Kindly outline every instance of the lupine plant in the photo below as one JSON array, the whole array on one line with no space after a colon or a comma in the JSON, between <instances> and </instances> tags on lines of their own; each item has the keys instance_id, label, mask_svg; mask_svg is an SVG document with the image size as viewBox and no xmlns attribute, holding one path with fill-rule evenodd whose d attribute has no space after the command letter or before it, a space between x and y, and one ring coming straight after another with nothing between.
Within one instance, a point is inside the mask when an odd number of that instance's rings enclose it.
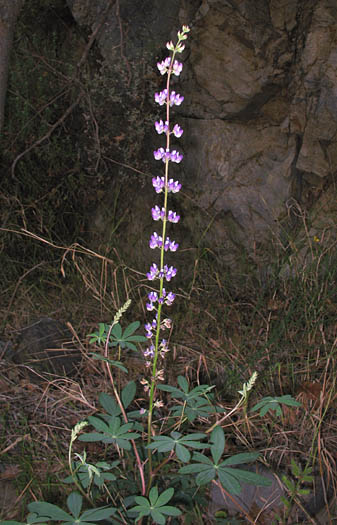
<instances>
[{"instance_id":1,"label":"lupine plant","mask_svg":"<svg viewBox=\"0 0 337 525\"><path fill-rule=\"evenodd\" d=\"M76 524L91 525L103 520L107 523L165 524L167 519L172 523L184 523L187 515L193 511L193 496L199 491L198 501L208 509L202 488L212 482L218 485L223 493L232 497L240 493L243 482L255 485L269 485L270 481L257 474L238 467L257 460L259 454L255 452L244 452L223 459L227 442L221 423L244 404L247 409L248 395L256 379L256 372L242 388L240 401L232 411L224 416L222 408L215 405L212 387L207 385L190 386L186 378L179 375L176 385L165 385L165 357L169 351L169 341L162 334L171 328L172 321L164 312L176 299L175 293L168 288L178 269L165 263L165 252L177 252L178 243L170 238L168 228L180 221L177 211L170 210L169 199L181 189L181 183L168 175L171 163L180 163L184 156L177 150L171 148L171 140L179 139L184 132L178 123L171 124L171 107L182 104L184 97L171 89L172 78L180 75L184 65L175 57L183 52L190 28L184 25L177 35L177 43L167 42L168 56L157 65L160 74L167 77L164 90L155 94L155 102L165 108L165 116L154 124L156 132L166 138L165 146L154 151L154 158L164 164L164 174L152 178L152 184L156 194L161 195L163 201L154 205L151 211L153 220L161 226L160 233L152 232L148 246L159 254L159 261L153 262L147 274L148 286L146 308L152 318L145 323L146 337L134 334L140 323L132 323L123 331L118 321L129 306L130 300L118 311L110 324L100 323L98 332L90 334L90 342L103 351L91 353L94 359L100 359L107 368L114 396L102 392L99 397L100 410L75 426L71 434L68 459L70 474L63 482L75 484L77 490L68 496L66 512L54 504L36 501L28 506L30 512L26 524L60 522L66 525ZM147 342L146 348L142 350L147 372L140 382L145 392L144 407L136 400L137 384L131 380L122 390L111 372L117 367L118 374L128 372L121 362L123 350L137 351L137 345ZM86 451L74 454L73 444L77 441L102 443L104 460L89 464ZM283 398L268 399L266 403L254 407L264 413L269 409L280 411L280 403L294 404ZM200 431L202 417L203 425L215 417L204 433ZM17 521L6 521L7 524L20 525ZM84 432L89 425L93 430Z\"/></svg>"}]
</instances>

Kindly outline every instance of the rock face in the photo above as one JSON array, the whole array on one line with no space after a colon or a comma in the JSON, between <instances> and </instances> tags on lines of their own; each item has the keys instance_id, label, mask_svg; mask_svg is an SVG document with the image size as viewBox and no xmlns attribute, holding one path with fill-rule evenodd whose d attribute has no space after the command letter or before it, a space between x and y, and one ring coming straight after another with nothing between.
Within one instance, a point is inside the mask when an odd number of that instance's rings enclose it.
<instances>
[{"instance_id":1,"label":"rock face","mask_svg":"<svg viewBox=\"0 0 337 525\"><path fill-rule=\"evenodd\" d=\"M151 100L154 91L163 88L154 64L165 55L164 45L182 25L188 23L192 28L184 58L184 70L179 83L179 92L185 95L184 103L174 117L186 130L179 144L186 157L182 165L174 168L176 176L183 177L185 195L180 207L187 218L185 226L190 246L195 246L201 239L211 244L227 263L233 264L237 249L253 255L257 245L267 246L271 236L288 235L300 222L293 208L304 210L308 217L313 204L317 210L326 190L334 185L337 169L337 5L335 0L254 0L192 0L165 2L152 0L147 3L147 16L140 15L142 1L128 0L120 4L120 13L112 9L100 34L99 41L102 53L113 71L124 71L124 88L116 72L116 88L139 94L128 99L135 115L133 119L120 115L119 123L126 137L131 136L135 123L145 119L147 128L139 140L138 159L132 147L132 161L124 151L124 162L142 165L146 153L152 175L159 168L151 158L151 147L158 147L148 111L153 112L153 121L158 117L157 108L144 101L144 96ZM93 27L106 2L102 1L67 0L78 23ZM142 219L139 208L132 211L127 234L129 240L136 223ZM146 79L146 87L142 93L139 84L141 78ZM144 242L143 236L137 233L136 245ZM327 212L325 203L321 205L323 215ZM101 209L94 220L99 224ZM194 212L189 207L193 199ZM337 216L332 214L335 225Z\"/></svg>"}]
</instances>

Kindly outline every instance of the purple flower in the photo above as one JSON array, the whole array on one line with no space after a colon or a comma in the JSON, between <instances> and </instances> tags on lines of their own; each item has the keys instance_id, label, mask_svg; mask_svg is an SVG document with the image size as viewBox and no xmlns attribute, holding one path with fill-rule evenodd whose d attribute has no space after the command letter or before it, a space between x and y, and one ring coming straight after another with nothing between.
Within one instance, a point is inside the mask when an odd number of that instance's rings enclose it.
<instances>
[{"instance_id":1,"label":"purple flower","mask_svg":"<svg viewBox=\"0 0 337 525\"><path fill-rule=\"evenodd\" d=\"M173 305L171 304L173 303L175 298L175 294L173 292L169 292L166 297L165 302L167 306Z\"/></svg>"},{"instance_id":2,"label":"purple flower","mask_svg":"<svg viewBox=\"0 0 337 525\"><path fill-rule=\"evenodd\" d=\"M152 179L152 183L154 188L155 188L156 193L159 193L164 189L165 185L165 179L166 178L157 176L157 177Z\"/></svg>"},{"instance_id":3,"label":"purple flower","mask_svg":"<svg viewBox=\"0 0 337 525\"><path fill-rule=\"evenodd\" d=\"M179 76L183 68L183 64L175 60L172 67L172 72L177 76Z\"/></svg>"},{"instance_id":4,"label":"purple flower","mask_svg":"<svg viewBox=\"0 0 337 525\"><path fill-rule=\"evenodd\" d=\"M153 311L155 309L155 305L154 307L153 303L149 302L151 303L146 303L146 307L147 311Z\"/></svg>"},{"instance_id":5,"label":"purple flower","mask_svg":"<svg viewBox=\"0 0 337 525\"><path fill-rule=\"evenodd\" d=\"M169 105L171 106L175 105L180 106L184 99L184 97L174 91L173 90L170 94L169 99ZM167 102L168 90L165 88L164 90L158 93L155 93L155 102L159 104L159 105L163 105Z\"/></svg>"},{"instance_id":6,"label":"purple flower","mask_svg":"<svg viewBox=\"0 0 337 525\"><path fill-rule=\"evenodd\" d=\"M166 280L169 281L176 275L177 271L177 269L172 266L171 265L169 269L167 265L164 266L165 276Z\"/></svg>"},{"instance_id":7,"label":"purple flower","mask_svg":"<svg viewBox=\"0 0 337 525\"><path fill-rule=\"evenodd\" d=\"M159 72L160 70L161 75L164 75L167 71L170 65L171 61L171 57L167 57L166 59L161 62L158 62L157 65Z\"/></svg>"},{"instance_id":8,"label":"purple flower","mask_svg":"<svg viewBox=\"0 0 337 525\"><path fill-rule=\"evenodd\" d=\"M160 236L155 232L151 235L151 238L149 242L149 245L151 249L154 249L162 246L162 237Z\"/></svg>"},{"instance_id":9,"label":"purple flower","mask_svg":"<svg viewBox=\"0 0 337 525\"><path fill-rule=\"evenodd\" d=\"M161 209L156 205L155 207L151 209L152 216L153 220L157 221L159 220L163 220L165 216L165 209L163 206ZM172 223L178 223L180 219L180 217L177 213L172 211L173 210L169 210L167 216L167 220Z\"/></svg>"},{"instance_id":10,"label":"purple flower","mask_svg":"<svg viewBox=\"0 0 337 525\"><path fill-rule=\"evenodd\" d=\"M158 293L153 291L149 293L148 296L149 301L154 302L156 302L158 299Z\"/></svg>"},{"instance_id":11,"label":"purple flower","mask_svg":"<svg viewBox=\"0 0 337 525\"><path fill-rule=\"evenodd\" d=\"M169 237L167 237L164 244L164 250L166 251L171 250L169 251L175 252L178 248L179 244L174 241L171 241Z\"/></svg>"},{"instance_id":12,"label":"purple flower","mask_svg":"<svg viewBox=\"0 0 337 525\"><path fill-rule=\"evenodd\" d=\"M144 327L146 332L146 337L148 338L152 338L152 327L150 323L146 323Z\"/></svg>"},{"instance_id":13,"label":"purple flower","mask_svg":"<svg viewBox=\"0 0 337 525\"><path fill-rule=\"evenodd\" d=\"M155 128L158 134L160 134L164 132L166 133L168 130L168 123L166 120L165 125L161 119L159 122L155 122Z\"/></svg>"},{"instance_id":14,"label":"purple flower","mask_svg":"<svg viewBox=\"0 0 337 525\"><path fill-rule=\"evenodd\" d=\"M165 89L161 92L157 93L155 93L155 103L156 101L159 105L163 105L166 103L167 95L167 89Z\"/></svg>"},{"instance_id":15,"label":"purple flower","mask_svg":"<svg viewBox=\"0 0 337 525\"><path fill-rule=\"evenodd\" d=\"M161 62L156 63L159 71L160 71L161 75L164 75L168 70L170 66L171 62L171 57L167 57L166 59ZM183 66L184 65L176 60L175 60L172 67L172 72L177 76L179 76L182 70ZM168 44L167 42L167 48L172 50L173 43L169 42ZM184 46L180 46L181 48L181 52L184 48Z\"/></svg>"},{"instance_id":16,"label":"purple flower","mask_svg":"<svg viewBox=\"0 0 337 525\"><path fill-rule=\"evenodd\" d=\"M153 263L150 268L150 270L147 274L148 281L149 280L154 280L157 276L159 271L158 266L154 263Z\"/></svg>"},{"instance_id":17,"label":"purple flower","mask_svg":"<svg viewBox=\"0 0 337 525\"><path fill-rule=\"evenodd\" d=\"M163 206L160 210L159 206L156 205L151 211L153 220L157 221L161 219L163 220L165 216L165 209Z\"/></svg>"},{"instance_id":18,"label":"purple flower","mask_svg":"<svg viewBox=\"0 0 337 525\"><path fill-rule=\"evenodd\" d=\"M169 210L167 218L168 221L174 223L178 223L180 219L180 217L177 213L170 210Z\"/></svg>"},{"instance_id":19,"label":"purple flower","mask_svg":"<svg viewBox=\"0 0 337 525\"><path fill-rule=\"evenodd\" d=\"M174 150L170 153L170 160L173 162L180 163L183 158L183 154L182 156L178 151Z\"/></svg>"},{"instance_id":20,"label":"purple flower","mask_svg":"<svg viewBox=\"0 0 337 525\"><path fill-rule=\"evenodd\" d=\"M172 180L174 179L169 179L168 184L168 191L174 193L175 193L179 192L181 188L181 184L177 181Z\"/></svg>"},{"instance_id":21,"label":"purple flower","mask_svg":"<svg viewBox=\"0 0 337 525\"><path fill-rule=\"evenodd\" d=\"M150 347L146 349L143 353L144 357L148 357L153 358L155 353L155 349L154 345L151 345Z\"/></svg>"},{"instance_id":22,"label":"purple flower","mask_svg":"<svg viewBox=\"0 0 337 525\"><path fill-rule=\"evenodd\" d=\"M150 249L161 248L163 244L163 240L161 236L160 236L155 232L154 232L151 237L150 241L149 242ZM175 241L171 241L169 237L167 237L164 244L164 250L167 251L169 250L173 252L176 251L179 245Z\"/></svg>"},{"instance_id":23,"label":"purple flower","mask_svg":"<svg viewBox=\"0 0 337 525\"><path fill-rule=\"evenodd\" d=\"M175 124L175 125L172 132L177 138L181 137L183 133L183 129L177 124Z\"/></svg>"},{"instance_id":24,"label":"purple flower","mask_svg":"<svg viewBox=\"0 0 337 525\"><path fill-rule=\"evenodd\" d=\"M159 346L160 352L161 357L164 358L166 353L169 352L168 343L169 342L165 339L162 339L162 340Z\"/></svg>"},{"instance_id":25,"label":"purple flower","mask_svg":"<svg viewBox=\"0 0 337 525\"><path fill-rule=\"evenodd\" d=\"M179 94L176 94L175 90L170 93L170 106L176 105L179 106L183 102L184 98L184 97Z\"/></svg>"},{"instance_id":26,"label":"purple flower","mask_svg":"<svg viewBox=\"0 0 337 525\"><path fill-rule=\"evenodd\" d=\"M183 158L183 155L178 152L179 151L173 150L171 153L169 149L164 150L165 149L161 147L153 152L155 160L162 160L163 162L170 161L177 163L180 163Z\"/></svg>"},{"instance_id":27,"label":"purple flower","mask_svg":"<svg viewBox=\"0 0 337 525\"><path fill-rule=\"evenodd\" d=\"M157 160L161 160L165 156L165 152L164 148L160 147L162 148L158 148L160 149L154 151L153 154L154 154L154 158Z\"/></svg>"},{"instance_id":28,"label":"purple flower","mask_svg":"<svg viewBox=\"0 0 337 525\"><path fill-rule=\"evenodd\" d=\"M148 280L152 281L153 280L159 278L159 279L164 278L168 281L169 281L176 275L177 271L177 269L172 266L168 267L166 264L162 269L159 270L157 264L153 263L147 275Z\"/></svg>"}]
</instances>

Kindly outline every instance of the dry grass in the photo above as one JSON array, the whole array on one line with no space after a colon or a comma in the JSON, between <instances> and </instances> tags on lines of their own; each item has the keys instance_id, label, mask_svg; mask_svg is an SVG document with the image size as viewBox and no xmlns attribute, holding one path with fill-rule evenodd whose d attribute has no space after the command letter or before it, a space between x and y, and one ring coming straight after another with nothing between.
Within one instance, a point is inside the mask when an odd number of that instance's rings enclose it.
<instances>
[{"instance_id":1,"label":"dry grass","mask_svg":"<svg viewBox=\"0 0 337 525\"><path fill-rule=\"evenodd\" d=\"M290 394L303 404L301 408L284 408L282 419L270 413L263 417L241 408L223 421L229 454L250 450L261 451L264 463L279 473L289 473L291 459L302 466L311 465L317 478L323 478L326 489L326 501L331 498L336 486L337 431L336 404L337 298L335 284L336 269L329 263L331 253L311 253L310 261L303 267L288 278L276 278L263 287L260 282L243 279L240 286L234 286L227 276L220 277L212 259L211 266L204 260L197 263L192 286L187 292L181 289L173 312L174 328L171 334L171 352L167 366L167 382L174 382L177 375L184 374L193 382L217 384L218 400L226 414L232 410L238 399L237 391L256 369L260 378L250 398L249 407L264 396ZM66 322L70 311L73 343L83 355L77 374L70 378L56 377L41 373L33 380L26 365L16 365L6 360L0 360L0 392L2 428L1 462L4 466L1 479L16 479L17 498L6 518L22 518L22 511L28 501L42 499L57 502L64 493L58 480L66 476L66 454L71 428L80 420L96 411L98 391L111 392L111 386L103 366L89 359L87 334L94 331L99 321L109 321L128 296L133 299L133 304L124 321L145 320L144 301L146 283L144 276L124 266L118 259L118 254L111 260L76 245L68 248L57 247L62 253L61 270L65 275L65 282L49 267L42 285L43 290L49 282L49 294L39 291L38 286L26 283L27 270L15 284L3 283L1 318L6 319L5 335L11 336L33 317L48 315ZM128 358L132 378L139 379L143 373L137 360L132 371L132 359ZM215 421L200 421L203 431ZM102 450L92 446L91 453L97 456Z\"/></svg>"}]
</instances>

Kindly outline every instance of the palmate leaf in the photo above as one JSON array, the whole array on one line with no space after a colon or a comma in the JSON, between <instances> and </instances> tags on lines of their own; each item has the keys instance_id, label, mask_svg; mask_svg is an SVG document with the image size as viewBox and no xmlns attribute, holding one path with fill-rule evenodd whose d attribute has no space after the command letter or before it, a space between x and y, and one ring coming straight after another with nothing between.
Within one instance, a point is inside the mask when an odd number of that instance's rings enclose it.
<instances>
[{"instance_id":1,"label":"palmate leaf","mask_svg":"<svg viewBox=\"0 0 337 525\"><path fill-rule=\"evenodd\" d=\"M124 331L123 336L124 341L126 339L130 336L139 328L140 324L140 322L138 321L136 321L129 324Z\"/></svg>"},{"instance_id":2,"label":"palmate leaf","mask_svg":"<svg viewBox=\"0 0 337 525\"><path fill-rule=\"evenodd\" d=\"M183 413L187 418L189 422L193 422L196 418L201 417L207 417L211 414L213 414L217 411L216 407L210 405L206 399L198 397L194 399L189 399L185 407L181 405L176 405L172 407L172 415L176 417L181 417Z\"/></svg>"},{"instance_id":3,"label":"palmate leaf","mask_svg":"<svg viewBox=\"0 0 337 525\"><path fill-rule=\"evenodd\" d=\"M104 472L115 468L119 463L118 459L110 464L104 461L98 462L94 465L86 464L81 464L81 462L72 462L72 467L73 471L76 471L76 476L82 487L86 489L89 487L92 482L98 487L102 487L106 481L114 481L117 479L115 475L110 472ZM71 475L62 480L63 483L73 483L74 481Z\"/></svg>"},{"instance_id":4,"label":"palmate leaf","mask_svg":"<svg viewBox=\"0 0 337 525\"><path fill-rule=\"evenodd\" d=\"M42 517L38 517L36 513L30 513L27 517L27 519L25 523L15 521L11 520L7 521L0 521L1 525L31 525L39 523L39 524L43 525L47 525L46 520L46 518Z\"/></svg>"},{"instance_id":5,"label":"palmate leaf","mask_svg":"<svg viewBox=\"0 0 337 525\"><path fill-rule=\"evenodd\" d=\"M178 432L173 431L169 436L155 436L152 443L146 447L152 449L156 449L160 452L168 452L174 450L178 458L183 462L189 462L191 455L189 451L186 447L197 448L201 449L206 447L208 445L200 443L199 439L203 439L206 435L202 433L197 433L191 434L184 436Z\"/></svg>"},{"instance_id":6,"label":"palmate leaf","mask_svg":"<svg viewBox=\"0 0 337 525\"><path fill-rule=\"evenodd\" d=\"M102 507L100 508L87 510L82 514L81 518L82 522L84 519L85 521L92 520L98 521L106 519L114 515L117 511L117 509L112 507Z\"/></svg>"},{"instance_id":7,"label":"palmate leaf","mask_svg":"<svg viewBox=\"0 0 337 525\"><path fill-rule=\"evenodd\" d=\"M262 417L270 410L275 412L277 416L282 417L282 411L281 404L289 406L297 407L301 406L301 403L297 402L292 396L288 395L284 395L280 396L273 397L269 396L265 397L259 402L251 409L252 412L260 410L259 415Z\"/></svg>"},{"instance_id":8,"label":"palmate leaf","mask_svg":"<svg viewBox=\"0 0 337 525\"><path fill-rule=\"evenodd\" d=\"M210 438L210 447L212 458L195 451L192 458L194 462L179 469L180 474L197 474L195 482L199 485L203 485L208 483L218 477L222 485L229 493L238 495L241 491L241 483L247 483L259 486L269 486L272 482L263 476L247 470L232 468L228 465L237 465L251 462L257 460L259 453L241 453L228 458L219 464L219 462L224 451L225 443L225 437L222 427L218 426L212 432Z\"/></svg>"},{"instance_id":9,"label":"palmate leaf","mask_svg":"<svg viewBox=\"0 0 337 525\"><path fill-rule=\"evenodd\" d=\"M221 484L230 494L237 495L241 493L241 485L237 478L233 476L229 469L227 470L223 469L218 471L219 481L220 479Z\"/></svg>"},{"instance_id":10,"label":"palmate leaf","mask_svg":"<svg viewBox=\"0 0 337 525\"><path fill-rule=\"evenodd\" d=\"M208 483L212 480L216 478L217 472L213 464L203 464L197 463L199 464L190 464L180 468L179 473L184 474L193 474L197 473L196 480L197 485L203 485Z\"/></svg>"},{"instance_id":11,"label":"palmate leaf","mask_svg":"<svg viewBox=\"0 0 337 525\"><path fill-rule=\"evenodd\" d=\"M221 426L216 426L212 432L210 437L210 441L211 445L210 448L214 464L218 464L219 461L224 451L225 443L225 437L224 432Z\"/></svg>"},{"instance_id":12,"label":"palmate leaf","mask_svg":"<svg viewBox=\"0 0 337 525\"><path fill-rule=\"evenodd\" d=\"M227 467L223 467L220 464L219 469L219 478L220 476L220 472L224 472L234 477L239 481L249 484L257 486L269 486L272 484L271 480L261 475L254 472L249 471L242 469L232 469Z\"/></svg>"},{"instance_id":13,"label":"palmate leaf","mask_svg":"<svg viewBox=\"0 0 337 525\"><path fill-rule=\"evenodd\" d=\"M108 432L109 430L109 425L97 417L95 416L88 416L88 420L92 426L94 426L96 430L103 432Z\"/></svg>"},{"instance_id":14,"label":"palmate leaf","mask_svg":"<svg viewBox=\"0 0 337 525\"><path fill-rule=\"evenodd\" d=\"M73 521L73 517L66 512L61 509L56 505L45 502L41 502L37 501L38 502L33 502L28 505L28 510L31 512L35 512L39 517L43 517L45 519L57 521L60 520L65 521L69 521L69 520Z\"/></svg>"},{"instance_id":15,"label":"palmate leaf","mask_svg":"<svg viewBox=\"0 0 337 525\"><path fill-rule=\"evenodd\" d=\"M123 405L126 410L132 401L133 401L136 394L136 384L134 381L130 381L123 389L121 395Z\"/></svg>"},{"instance_id":16,"label":"palmate leaf","mask_svg":"<svg viewBox=\"0 0 337 525\"><path fill-rule=\"evenodd\" d=\"M238 465L240 464L249 463L253 462L257 460L260 454L258 453L240 453L235 455L228 458L221 463L222 466Z\"/></svg>"},{"instance_id":17,"label":"palmate leaf","mask_svg":"<svg viewBox=\"0 0 337 525\"><path fill-rule=\"evenodd\" d=\"M72 516L55 505L44 502L34 502L28 505L28 509L34 512L46 521L62 521L66 525L73 525L76 523L81 523L84 525L96 525L96 522L110 517L115 513L117 509L110 507L102 507L85 511L80 516L83 500L81 495L76 492L72 492L67 499L67 505ZM34 520L27 523L40 523L41 521ZM96 520L92 522L88 520Z\"/></svg>"},{"instance_id":18,"label":"palmate leaf","mask_svg":"<svg viewBox=\"0 0 337 525\"><path fill-rule=\"evenodd\" d=\"M123 371L123 372L128 373L128 370L118 361L112 360L103 356L99 354L90 352L89 355L90 355L96 360L100 360L108 363L112 366L116 367Z\"/></svg>"},{"instance_id":19,"label":"palmate leaf","mask_svg":"<svg viewBox=\"0 0 337 525\"><path fill-rule=\"evenodd\" d=\"M101 441L104 443L114 443L120 447L130 451L131 445L130 440L138 438L141 435L135 432L130 432L134 426L134 422L127 423L122 425L119 417L112 417L107 418L108 424L94 416L89 416L88 420L99 432L83 433L78 439L82 441L89 442Z\"/></svg>"},{"instance_id":20,"label":"palmate leaf","mask_svg":"<svg viewBox=\"0 0 337 525\"><path fill-rule=\"evenodd\" d=\"M110 347L120 346L122 349L127 347L133 350L137 350L136 346L132 343L137 342L143 342L147 341L146 337L139 335L133 335L135 331L139 328L141 322L137 321L127 326L123 333L121 325L118 323L114 324L110 331L111 324L99 323L99 331L89 334L90 339L89 342L92 343L97 343L101 345L106 343L108 337L109 335L109 341L108 343Z\"/></svg>"},{"instance_id":21,"label":"palmate leaf","mask_svg":"<svg viewBox=\"0 0 337 525\"><path fill-rule=\"evenodd\" d=\"M123 334L122 329L118 322L111 331L109 342L109 346L119 346L123 348L127 347L133 350L137 350L137 349L133 342L143 342L147 341L147 337L140 335L131 335L140 327L140 321L132 322L125 330Z\"/></svg>"},{"instance_id":22,"label":"palmate leaf","mask_svg":"<svg viewBox=\"0 0 337 525\"><path fill-rule=\"evenodd\" d=\"M165 524L166 520L165 515L172 516L178 516L182 513L178 508L166 505L172 497L174 493L174 488L169 488L159 495L157 487L153 487L150 491L148 499L142 496L136 496L134 501L138 504L130 509L130 512L138 512L137 521L146 516L151 516L153 522L160 524Z\"/></svg>"},{"instance_id":23,"label":"palmate leaf","mask_svg":"<svg viewBox=\"0 0 337 525\"><path fill-rule=\"evenodd\" d=\"M117 404L114 398L111 396L103 392L99 396L99 401L101 405L105 410L107 413L113 416L117 416L120 415L121 411L120 407Z\"/></svg>"},{"instance_id":24,"label":"palmate leaf","mask_svg":"<svg viewBox=\"0 0 337 525\"><path fill-rule=\"evenodd\" d=\"M216 387L207 385L199 385L193 389L189 392L188 388L189 386L187 380L182 376L178 376L178 383L181 387L181 391L179 388L169 385L161 384L156 387L159 389L165 391L170 392L175 398L180 399L180 398L187 402L193 399L200 398L205 402L205 399L200 397L211 391L211 390Z\"/></svg>"},{"instance_id":25,"label":"palmate leaf","mask_svg":"<svg viewBox=\"0 0 337 525\"><path fill-rule=\"evenodd\" d=\"M76 519L78 519L81 511L83 499L81 495L77 492L73 492L68 496L67 501L67 505L69 510L73 515Z\"/></svg>"}]
</instances>

